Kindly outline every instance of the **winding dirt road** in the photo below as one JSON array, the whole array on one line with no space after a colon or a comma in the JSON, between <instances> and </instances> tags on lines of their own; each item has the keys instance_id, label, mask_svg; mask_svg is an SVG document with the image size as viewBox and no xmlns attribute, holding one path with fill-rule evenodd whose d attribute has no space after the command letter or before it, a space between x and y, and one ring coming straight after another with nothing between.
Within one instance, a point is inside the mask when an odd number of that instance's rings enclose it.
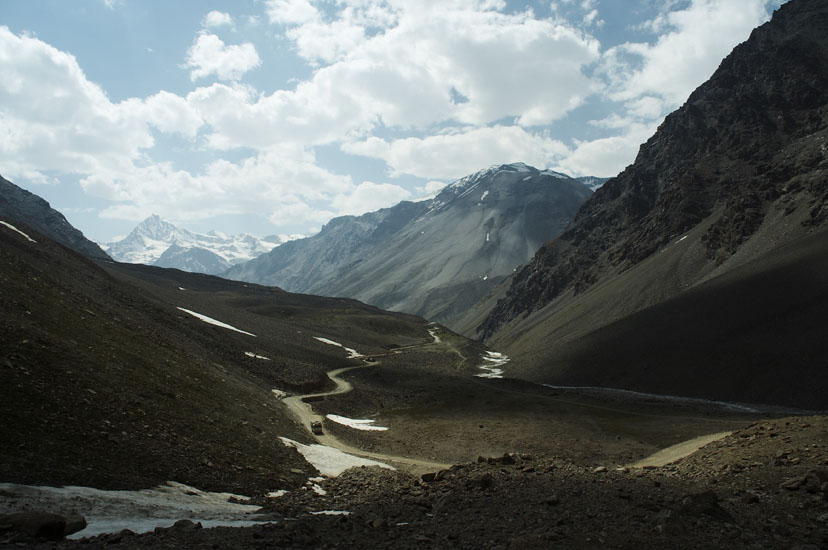
<instances>
[{"instance_id":1,"label":"winding dirt road","mask_svg":"<svg viewBox=\"0 0 828 550\"><path fill-rule=\"evenodd\" d=\"M312 408L312 404L304 401L309 398L320 398L347 393L352 390L352 385L341 376L352 370L381 365L380 361L363 359L362 365L341 368L330 371L326 374L337 385L332 391L285 397L282 401L309 433L313 436L317 443L338 449L349 454L388 463L414 473L434 472L449 468L448 464L408 457L397 456L380 453L374 453L361 450L347 444L328 433L321 435L314 435L310 428L311 422L324 420L324 416L315 413ZM428 330L434 341L421 344L406 346L406 348L427 346L440 343L440 338L436 334L436 330Z\"/></svg>"},{"instance_id":2,"label":"winding dirt road","mask_svg":"<svg viewBox=\"0 0 828 550\"><path fill-rule=\"evenodd\" d=\"M352 390L352 385L341 376L350 371L380 365L381 361L363 359L363 365L340 368L327 372L328 377L335 383L336 387L332 391L293 396L282 399L283 402L305 428L313 436L317 443L338 449L350 454L392 464L414 473L433 472L449 468L449 464L413 458L364 451L347 444L330 434L313 435L310 428L312 421L324 421L324 416L314 412L311 403L305 402L309 398L321 398L346 393ZM728 435L733 432L720 432L694 438L661 450L646 458L628 466L638 468L650 466L660 467L676 461L695 452L705 445ZM406 346L397 350L407 349L442 344L436 327L432 327L427 330L433 341ZM528 394L522 391L502 388L485 383L489 388L512 393ZM572 402L572 405L616 410L611 408L597 405ZM630 413L660 417L661 415L642 413ZM374 355L379 357L396 352L392 351L387 354ZM466 360L452 345L453 350ZM554 399L568 401L557 396ZM629 414L631 411L619 411Z\"/></svg>"}]
</instances>

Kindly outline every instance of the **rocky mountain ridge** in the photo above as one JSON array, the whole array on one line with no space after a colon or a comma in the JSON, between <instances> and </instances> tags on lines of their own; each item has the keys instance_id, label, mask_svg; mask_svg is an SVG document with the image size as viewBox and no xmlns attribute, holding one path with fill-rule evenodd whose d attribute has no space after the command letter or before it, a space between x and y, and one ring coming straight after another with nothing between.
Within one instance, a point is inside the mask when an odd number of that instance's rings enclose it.
<instances>
[{"instance_id":1,"label":"rocky mountain ridge","mask_svg":"<svg viewBox=\"0 0 828 550\"><path fill-rule=\"evenodd\" d=\"M395 206L359 216L347 216L331 220L318 235L288 243L257 259L229 270L225 277L277 286L291 291L350 297L387 309L412 313L448 324L530 257L537 247L566 227L583 201L591 194L589 188L568 176L547 170L541 171L521 163L490 167L465 177L446 187L434 199L418 202L402 202Z\"/></svg>"},{"instance_id":2,"label":"rocky mountain ridge","mask_svg":"<svg viewBox=\"0 0 828 550\"><path fill-rule=\"evenodd\" d=\"M61 244L91 258L104 259L109 259L108 255L95 243L86 238L81 232L72 226L61 213L51 207L49 203L40 197L21 188L0 176L0 220L22 223L29 227L47 235Z\"/></svg>"},{"instance_id":3,"label":"rocky mountain ridge","mask_svg":"<svg viewBox=\"0 0 828 550\"><path fill-rule=\"evenodd\" d=\"M796 334L819 329L819 312L826 305L821 276L802 276L801 272L816 274L825 260L824 249L804 239L820 239L828 220L828 157L828 40L828 4L812 0L794 0L779 8L770 22L756 29L746 42L736 47L707 82L698 88L641 148L635 163L600 188L581 208L571 226L547 244L479 309L465 327L487 342L502 347L522 368L518 375L537 380L640 389L649 384L669 393L687 391L702 364L714 377L701 390L707 395L731 385L730 399L752 395L771 400L783 398L774 391L782 370L766 358L749 364L739 346L770 345L784 354L787 374L810 380L814 388L827 384L824 376L812 373L810 355L819 351L787 345ZM634 361L635 349L650 350L647 336L668 325L689 334L709 323L704 315L713 315L724 332L696 342L686 335L683 347L652 358L649 364ZM620 326L612 323L633 323L623 333L635 336L623 355L630 358L621 365ZM743 295L750 308L737 306L724 299L739 288L752 288L755 294ZM797 286L778 286L778 270L797 274ZM706 299L698 301L669 302L696 287ZM805 396L800 385L799 398L811 406L819 400L817 389ZM809 304L786 323L779 320L797 311L783 308L787 304ZM658 315L635 315L668 302L675 307L658 309ZM600 362L593 360L597 342L607 354ZM679 317L691 320L691 326L678 324ZM796 253L787 257L778 251L788 248ZM694 362L682 362L681 357L695 357Z\"/></svg>"},{"instance_id":4,"label":"rocky mountain ridge","mask_svg":"<svg viewBox=\"0 0 828 550\"><path fill-rule=\"evenodd\" d=\"M140 263L180 269L184 271L211 274L219 274L234 265L248 261L269 251L292 238L291 236L273 236L259 238L247 233L231 236L213 231L207 234L197 233L178 227L155 214L142 221L126 238L106 245L106 249L114 260L129 263Z\"/></svg>"}]
</instances>

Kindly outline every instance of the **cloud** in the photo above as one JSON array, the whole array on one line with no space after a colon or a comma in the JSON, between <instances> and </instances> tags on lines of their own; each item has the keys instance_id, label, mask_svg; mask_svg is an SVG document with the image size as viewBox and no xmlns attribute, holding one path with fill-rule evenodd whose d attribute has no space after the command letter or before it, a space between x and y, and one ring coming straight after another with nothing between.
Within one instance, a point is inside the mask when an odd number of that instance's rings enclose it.
<instances>
[{"instance_id":1,"label":"cloud","mask_svg":"<svg viewBox=\"0 0 828 550\"><path fill-rule=\"evenodd\" d=\"M517 126L496 126L470 129L455 132L423 137L413 137L388 141L375 137L357 142L346 143L341 147L345 152L384 160L390 168L392 176L409 174L424 178L458 178L490 165L520 161L540 167L548 167L569 153L569 149L560 141L531 133Z\"/></svg>"},{"instance_id":2,"label":"cloud","mask_svg":"<svg viewBox=\"0 0 828 550\"><path fill-rule=\"evenodd\" d=\"M307 0L266 0L266 12L271 23L278 24L301 24L316 21L319 17L319 13L315 7Z\"/></svg>"},{"instance_id":3,"label":"cloud","mask_svg":"<svg viewBox=\"0 0 828 550\"><path fill-rule=\"evenodd\" d=\"M267 4L270 20L289 27L283 33L295 44L298 55L320 66L303 91L312 94L335 88L340 92L326 96L307 95L308 104L357 99L355 107L388 126L423 128L444 121L483 125L509 116L526 126L545 124L558 119L581 104L593 91L584 67L600 58L598 41L557 20L535 18L531 11L509 14L494 11L503 3L458 1L428 3L401 1L389 3L349 1L339 3L325 18L308 2L293 0L273 0ZM469 99L465 102L454 102L452 90ZM389 25L380 32L369 32L373 25Z\"/></svg>"},{"instance_id":4,"label":"cloud","mask_svg":"<svg viewBox=\"0 0 828 550\"><path fill-rule=\"evenodd\" d=\"M166 91L161 91L156 94L147 98L144 102L146 109L146 118L147 122L162 131L170 134L177 133L188 138L195 137L203 122L200 116L184 98Z\"/></svg>"},{"instance_id":5,"label":"cloud","mask_svg":"<svg viewBox=\"0 0 828 550\"><path fill-rule=\"evenodd\" d=\"M649 125L633 122L629 122L620 126L623 130L619 135L601 138L589 141L578 142L573 150L560 160L554 168L574 177L585 176L613 177L622 171L627 165L631 164L636 155L641 143L645 142L654 132L656 128L655 124Z\"/></svg>"},{"instance_id":6,"label":"cloud","mask_svg":"<svg viewBox=\"0 0 828 550\"><path fill-rule=\"evenodd\" d=\"M650 22L650 28L665 31L654 44L642 43L626 43L607 51L604 56L604 71L610 82L609 98L622 101L648 96L663 99L666 109L672 109L682 104L693 90L710 77L722 59L740 42L746 39L753 28L768 20L767 0L693 0L687 8L662 14Z\"/></svg>"},{"instance_id":7,"label":"cloud","mask_svg":"<svg viewBox=\"0 0 828 550\"><path fill-rule=\"evenodd\" d=\"M213 10L206 15L203 21L203 27L211 27L232 26L232 17L227 13Z\"/></svg>"},{"instance_id":8,"label":"cloud","mask_svg":"<svg viewBox=\"0 0 828 550\"><path fill-rule=\"evenodd\" d=\"M400 186L388 183L376 183L365 181L348 193L339 195L333 200L333 206L338 209L339 215L358 215L394 205L411 197L411 193Z\"/></svg>"},{"instance_id":9,"label":"cloud","mask_svg":"<svg viewBox=\"0 0 828 550\"><path fill-rule=\"evenodd\" d=\"M102 172L89 175L81 180L81 185L86 193L116 202L102 212L102 217L140 220L152 213L181 220L202 219L229 214L258 214L268 217L275 225L286 227L299 223L323 223L338 212L332 204L343 197L348 198L357 188L348 176L337 175L319 167L313 154L300 148L287 149L259 154L235 162L219 159L208 164L202 173L196 174L174 168L170 163L154 163L145 167L134 166L130 171Z\"/></svg>"},{"instance_id":10,"label":"cloud","mask_svg":"<svg viewBox=\"0 0 828 550\"><path fill-rule=\"evenodd\" d=\"M86 193L113 201L102 215L138 220L153 212L177 219L248 213L266 216L280 227L320 225L339 213L360 213L439 191L444 181L461 177L488 165L520 161L577 175L614 175L626 166L663 117L710 75L722 57L756 25L766 19L767 0L692 0L671 4L647 24L665 33L653 42L627 43L604 52L587 30L600 25L597 0L572 0L558 9L576 15L539 18L530 10L508 10L502 0L266 0L260 20L307 65L307 77L284 89L259 90L239 80L263 63L252 43L226 44L210 30L200 31L187 52L185 65L194 86L185 96L162 90L147 97L112 102L101 87L87 79L74 57L37 39L0 28L0 159L5 175L46 183L66 174L77 174ZM389 178L412 175L429 183L360 182L319 166L313 147L336 144L347 154L385 161ZM561 126L542 127L561 120L586 103L601 107L602 118L590 122L591 141L562 141L550 132ZM155 144L160 135L176 135L202 164L186 171L172 162L161 162ZM233 24L229 14L211 10L202 21L206 30ZM239 14L235 23L254 24ZM164 158L184 158L164 152Z\"/></svg>"},{"instance_id":11,"label":"cloud","mask_svg":"<svg viewBox=\"0 0 828 550\"><path fill-rule=\"evenodd\" d=\"M230 81L237 81L247 72L261 65L261 61L252 42L239 45L226 45L218 36L201 31L187 53L187 58L184 68L194 68L190 73L190 77L193 81L213 75L219 80Z\"/></svg>"},{"instance_id":12,"label":"cloud","mask_svg":"<svg viewBox=\"0 0 828 550\"><path fill-rule=\"evenodd\" d=\"M198 110L187 99L163 90L143 100L132 98L113 104L98 85L89 81L72 56L34 38L14 35L7 27L0 27L0 108L0 162L5 176L33 182L54 183L52 173L81 175L80 183L86 194L114 202L100 214L104 217L139 220L154 212L176 219L203 219L222 214L256 213L267 216L279 225L323 223L338 212L330 206L335 198L346 197L355 205L360 194L350 197L358 188L347 175L338 175L318 166L314 154L300 145L284 143L273 149L251 154L235 163L217 158L196 173L181 170L169 162L158 162L151 157L155 131L196 139L204 123Z\"/></svg>"},{"instance_id":13,"label":"cloud","mask_svg":"<svg viewBox=\"0 0 828 550\"><path fill-rule=\"evenodd\" d=\"M0 26L0 71L4 76L0 81L0 160L5 174L25 177L34 181L49 181L44 174L51 171L66 173L90 173L103 167L129 164L131 159L139 157L142 150L152 147L154 143L145 102L133 98L112 104L100 87L87 79L74 57L32 37L15 35L6 27Z\"/></svg>"}]
</instances>

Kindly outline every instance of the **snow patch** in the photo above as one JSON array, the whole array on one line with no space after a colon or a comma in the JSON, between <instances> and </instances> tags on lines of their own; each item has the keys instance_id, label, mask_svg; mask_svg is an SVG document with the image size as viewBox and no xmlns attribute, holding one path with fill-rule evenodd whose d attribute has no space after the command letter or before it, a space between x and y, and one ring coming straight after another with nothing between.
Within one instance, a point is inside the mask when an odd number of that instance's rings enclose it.
<instances>
[{"instance_id":1,"label":"snow patch","mask_svg":"<svg viewBox=\"0 0 828 550\"><path fill-rule=\"evenodd\" d=\"M179 286L178 289L180 291L186 291L186 288L182 287Z\"/></svg>"},{"instance_id":2,"label":"snow patch","mask_svg":"<svg viewBox=\"0 0 828 550\"><path fill-rule=\"evenodd\" d=\"M328 494L327 493L322 487L317 484L313 483L314 484L309 484L312 491L318 495L321 496L325 496Z\"/></svg>"},{"instance_id":3,"label":"snow patch","mask_svg":"<svg viewBox=\"0 0 828 550\"><path fill-rule=\"evenodd\" d=\"M490 242L490 232L487 232L486 235L486 242Z\"/></svg>"},{"instance_id":4,"label":"snow patch","mask_svg":"<svg viewBox=\"0 0 828 550\"><path fill-rule=\"evenodd\" d=\"M358 430L367 431L387 431L388 427L377 426L373 425L376 421L373 419L353 419L333 414L329 414L325 417L332 421Z\"/></svg>"},{"instance_id":5,"label":"snow patch","mask_svg":"<svg viewBox=\"0 0 828 550\"><path fill-rule=\"evenodd\" d=\"M158 527L169 527L179 520L186 519L202 523L203 527L234 526L238 527L266 523L250 519L250 515L261 510L258 506L236 503L229 500L249 500L249 497L227 493L214 493L199 490L180 483L169 482L164 486L137 491L107 491L85 487L71 486L63 487L29 486L13 484L0 484L0 491L14 499L20 508L59 510L66 513L77 513L83 515L88 523L87 527L69 537L76 540L105 533L117 533L125 528L137 533L149 532Z\"/></svg>"},{"instance_id":6,"label":"snow patch","mask_svg":"<svg viewBox=\"0 0 828 550\"><path fill-rule=\"evenodd\" d=\"M349 353L348 358L360 358L365 356L355 351L354 349L348 348L337 342L321 337L314 337L314 339L326 344L341 347Z\"/></svg>"},{"instance_id":7,"label":"snow patch","mask_svg":"<svg viewBox=\"0 0 828 550\"><path fill-rule=\"evenodd\" d=\"M265 495L266 498L279 498L283 496L289 492L286 490L278 490L276 491L270 492Z\"/></svg>"},{"instance_id":8,"label":"snow patch","mask_svg":"<svg viewBox=\"0 0 828 550\"><path fill-rule=\"evenodd\" d=\"M251 336L256 337L254 334L244 331L232 326L214 319L207 316L184 308L179 307L176 308L187 313L209 324L210 324Z\"/></svg>"},{"instance_id":9,"label":"snow patch","mask_svg":"<svg viewBox=\"0 0 828 550\"><path fill-rule=\"evenodd\" d=\"M489 194L489 190L485 190L480 199L481 201L485 199Z\"/></svg>"},{"instance_id":10,"label":"snow patch","mask_svg":"<svg viewBox=\"0 0 828 550\"><path fill-rule=\"evenodd\" d=\"M322 474L329 477L336 477L346 470L354 467L367 466L377 466L392 470L396 470L392 466L376 461L347 454L337 449L319 444L306 445L281 436L280 439L285 446L297 449L304 458Z\"/></svg>"},{"instance_id":11,"label":"snow patch","mask_svg":"<svg viewBox=\"0 0 828 550\"><path fill-rule=\"evenodd\" d=\"M682 237L675 243L673 244L677 244L681 242L687 238L687 235L685 235Z\"/></svg>"},{"instance_id":12,"label":"snow patch","mask_svg":"<svg viewBox=\"0 0 828 550\"><path fill-rule=\"evenodd\" d=\"M263 360L268 360L266 361L272 360L269 358L264 356L258 355L252 352L244 352L245 355L252 358Z\"/></svg>"},{"instance_id":13,"label":"snow patch","mask_svg":"<svg viewBox=\"0 0 828 550\"><path fill-rule=\"evenodd\" d=\"M271 391L277 399L281 399L282 398L287 397L288 394L286 392L276 389L272 389Z\"/></svg>"},{"instance_id":14,"label":"snow patch","mask_svg":"<svg viewBox=\"0 0 828 550\"><path fill-rule=\"evenodd\" d=\"M488 351L482 358L485 362L477 367L485 372L474 375L481 378L491 378L489 379L503 378L503 372L502 366L509 362L509 357L498 352Z\"/></svg>"},{"instance_id":15,"label":"snow patch","mask_svg":"<svg viewBox=\"0 0 828 550\"><path fill-rule=\"evenodd\" d=\"M13 231L17 232L18 233L24 237L29 241L33 243L37 242L28 235L14 226L6 222L2 221L0 221L0 225L2 225Z\"/></svg>"},{"instance_id":16,"label":"snow patch","mask_svg":"<svg viewBox=\"0 0 828 550\"><path fill-rule=\"evenodd\" d=\"M342 516L347 516L352 513L348 511L336 510L324 510L320 511L311 512L311 515L321 515Z\"/></svg>"}]
</instances>

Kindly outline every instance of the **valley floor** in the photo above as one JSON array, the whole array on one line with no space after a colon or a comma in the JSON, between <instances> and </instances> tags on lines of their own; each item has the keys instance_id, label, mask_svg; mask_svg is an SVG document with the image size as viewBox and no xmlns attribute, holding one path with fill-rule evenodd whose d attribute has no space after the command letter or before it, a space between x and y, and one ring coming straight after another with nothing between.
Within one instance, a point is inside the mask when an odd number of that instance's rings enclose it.
<instances>
[{"instance_id":1,"label":"valley floor","mask_svg":"<svg viewBox=\"0 0 828 550\"><path fill-rule=\"evenodd\" d=\"M366 359L365 365L333 376L337 387L305 405L297 396L286 400L308 430L309 419L323 420L325 433L316 441L376 459L408 458L391 462L398 471L374 467L351 468L337 477L315 477L302 488L244 502L263 507L245 519L266 522L246 527L214 527L185 521L141 535L125 530L74 541L40 543L11 534L0 535L0 547L65 548L390 548L711 548L821 548L828 545L828 416L775 417L767 411L760 413L708 403L666 400L650 396L568 390L540 386L515 380L478 378L481 352L444 333L430 342ZM371 420L388 431L363 431L324 418L329 414ZM708 438L686 448L672 448L672 456L637 466L632 464L660 450L700 436ZM8 491L0 496L6 510L15 508ZM19 499L17 509L36 506Z\"/></svg>"},{"instance_id":2,"label":"valley floor","mask_svg":"<svg viewBox=\"0 0 828 550\"><path fill-rule=\"evenodd\" d=\"M326 494L296 490L274 499L257 499L273 522L244 528L205 528L185 522L139 536L127 531L84 540L34 544L31 548L367 548L492 548L513 549L566 548L824 548L828 543L828 417L795 417L759 422L711 444L673 465L643 469L623 467L584 467L564 458L506 455L451 467L427 481L406 473L376 468L354 468L338 477L318 482ZM11 540L4 547L15 547Z\"/></svg>"}]
</instances>

